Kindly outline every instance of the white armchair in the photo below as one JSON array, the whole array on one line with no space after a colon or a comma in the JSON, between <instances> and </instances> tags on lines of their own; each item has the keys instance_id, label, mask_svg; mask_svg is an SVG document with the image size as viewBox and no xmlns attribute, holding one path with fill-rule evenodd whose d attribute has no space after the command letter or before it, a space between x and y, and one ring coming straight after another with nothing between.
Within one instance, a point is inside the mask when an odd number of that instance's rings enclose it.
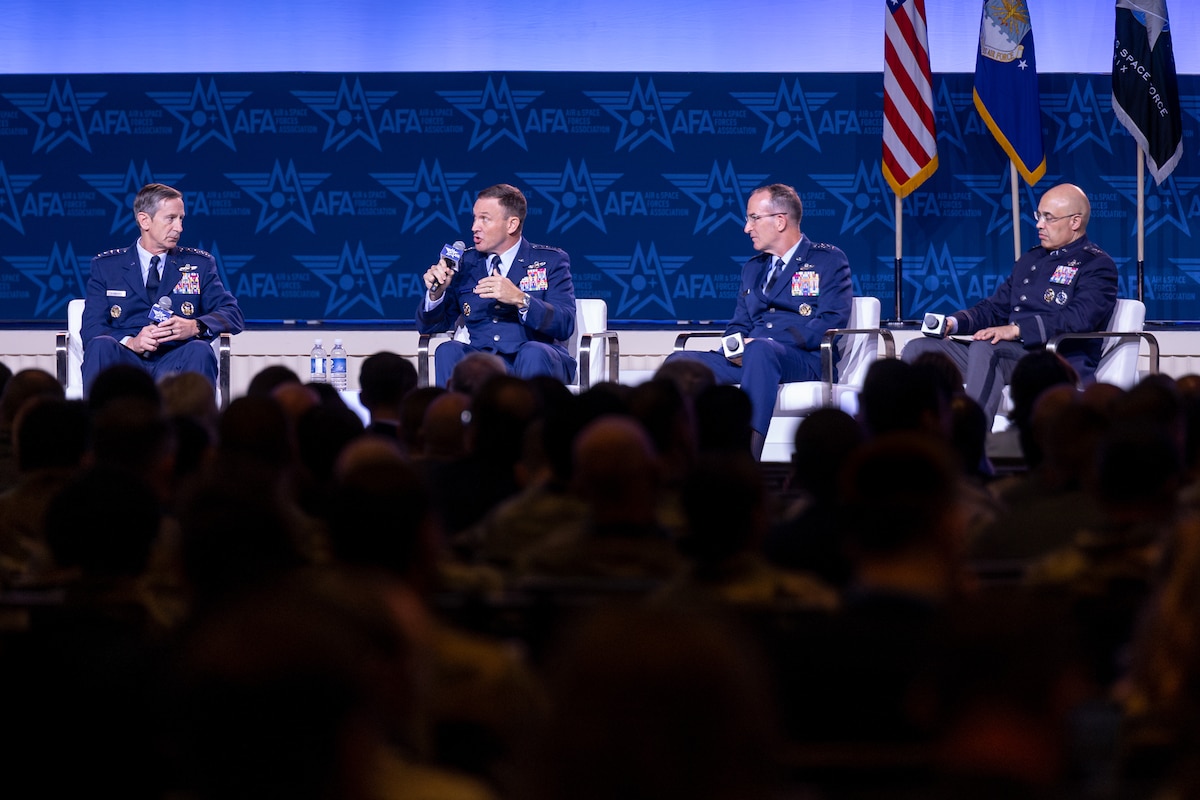
<instances>
[{"instance_id":1,"label":"white armchair","mask_svg":"<svg viewBox=\"0 0 1200 800\"><path fill-rule=\"evenodd\" d=\"M598 383L606 381L617 382L619 377L619 342L616 332L607 329L607 303L602 299L576 298L576 332L565 344L571 356L576 359L578 366L576 381L568 387L576 393L583 391ZM439 343L453 338L467 342L465 329L460 327L451 332L436 334L420 334L418 342L417 365L419 386L427 386L433 384L434 378L431 356Z\"/></svg>"},{"instance_id":2,"label":"white armchair","mask_svg":"<svg viewBox=\"0 0 1200 800\"><path fill-rule=\"evenodd\" d=\"M83 385L82 378L83 346L81 331L84 299L73 299L68 303L67 330L57 333L55 350L57 376L65 391L66 397L70 399L79 399L83 397ZM224 410L230 399L230 376L231 334L223 333L211 341L218 363L218 407Z\"/></svg>"},{"instance_id":3,"label":"white armchair","mask_svg":"<svg viewBox=\"0 0 1200 800\"><path fill-rule=\"evenodd\" d=\"M1105 342L1095 375L1095 382L1112 384L1124 389L1132 388L1143 376L1140 368L1142 343L1147 345L1147 374L1159 372L1160 358L1159 343L1154 335L1144 331L1145 307L1143 302L1133 299L1118 299L1105 331L1063 333L1051 338L1045 346L1048 351L1055 352L1064 340L1102 338ZM1013 408L1008 385L1002 390L1001 403L992 427L993 432L1001 432L1009 427L1008 415Z\"/></svg>"},{"instance_id":4,"label":"white armchair","mask_svg":"<svg viewBox=\"0 0 1200 800\"><path fill-rule=\"evenodd\" d=\"M875 297L854 297L848 327L831 329L826 332L820 347L822 366L822 380L781 383L761 457L763 461L789 462L794 448L794 433L803 418L816 408L835 405L853 415L858 411L858 396L870 364L881 357L879 343L883 344L883 357L895 358L894 338L890 330L880 327L881 302ZM676 338L674 350L684 350L689 339L723 335L718 332L693 332L681 334ZM836 382L833 357L835 341L839 344L840 357L837 363Z\"/></svg>"}]
</instances>

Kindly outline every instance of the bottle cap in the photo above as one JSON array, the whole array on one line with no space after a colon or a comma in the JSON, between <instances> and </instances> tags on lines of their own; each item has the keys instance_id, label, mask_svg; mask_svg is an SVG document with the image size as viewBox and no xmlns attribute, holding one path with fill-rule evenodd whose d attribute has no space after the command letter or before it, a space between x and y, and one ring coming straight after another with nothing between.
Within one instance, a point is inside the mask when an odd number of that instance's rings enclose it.
<instances>
[{"instance_id":1,"label":"bottle cap","mask_svg":"<svg viewBox=\"0 0 1200 800\"><path fill-rule=\"evenodd\" d=\"M341 339L336 339L334 340L335 346L339 346L343 343Z\"/></svg>"},{"instance_id":2,"label":"bottle cap","mask_svg":"<svg viewBox=\"0 0 1200 800\"><path fill-rule=\"evenodd\" d=\"M322 344L322 340L321 338L317 338L316 340L315 338L315 345L320 345Z\"/></svg>"}]
</instances>

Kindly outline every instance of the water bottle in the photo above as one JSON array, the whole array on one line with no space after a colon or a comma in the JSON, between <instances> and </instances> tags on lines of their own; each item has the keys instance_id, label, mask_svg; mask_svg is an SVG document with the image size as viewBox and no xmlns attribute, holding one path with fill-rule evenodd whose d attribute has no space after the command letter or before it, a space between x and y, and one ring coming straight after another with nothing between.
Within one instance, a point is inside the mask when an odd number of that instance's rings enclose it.
<instances>
[{"instance_id":1,"label":"water bottle","mask_svg":"<svg viewBox=\"0 0 1200 800\"><path fill-rule=\"evenodd\" d=\"M326 364L326 354L322 345L322 340L318 338L315 343L310 355L310 383L327 383Z\"/></svg>"},{"instance_id":2,"label":"water bottle","mask_svg":"<svg viewBox=\"0 0 1200 800\"><path fill-rule=\"evenodd\" d=\"M347 356L340 339L335 339L335 344L330 353L329 366L329 380L333 387L339 392L347 390Z\"/></svg>"}]
</instances>

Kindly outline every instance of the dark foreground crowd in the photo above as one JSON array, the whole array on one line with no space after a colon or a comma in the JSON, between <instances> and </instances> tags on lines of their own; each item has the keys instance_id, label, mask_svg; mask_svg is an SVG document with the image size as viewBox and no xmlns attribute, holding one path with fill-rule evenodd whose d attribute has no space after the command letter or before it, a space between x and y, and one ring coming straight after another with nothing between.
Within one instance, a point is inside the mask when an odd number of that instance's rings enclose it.
<instances>
[{"instance_id":1,"label":"dark foreground crowd","mask_svg":"<svg viewBox=\"0 0 1200 800\"><path fill-rule=\"evenodd\" d=\"M143 370L116 367L101 374L84 401L67 401L51 375L35 370L7 374L0 402L0 678L7 690L0 721L5 797L250 798L617 800L804 798L1168 798L1200 796L1200 377L1151 376L1129 391L1097 385L1078 391L1070 366L1050 353L1028 355L1013 374L1013 433L1024 459L997 474L983 451L990 420L963 392L957 368L938 356L872 365L857 418L823 408L800 423L791 467L760 465L750 455L750 404L739 388L717 385L703 364L674 362L637 388L605 383L576 396L555 381L514 379L483 355L462 360L447 389L419 388L409 361L385 352L365 361L360 379L368 426L324 385L305 385L285 367L267 367L220 413L207 380L183 372L156 385Z\"/></svg>"}]
</instances>

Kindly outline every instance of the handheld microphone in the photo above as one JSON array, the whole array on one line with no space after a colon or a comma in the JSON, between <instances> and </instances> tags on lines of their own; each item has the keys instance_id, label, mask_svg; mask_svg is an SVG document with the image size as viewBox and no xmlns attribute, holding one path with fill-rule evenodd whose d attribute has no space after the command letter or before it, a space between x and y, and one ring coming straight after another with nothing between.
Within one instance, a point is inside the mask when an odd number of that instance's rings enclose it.
<instances>
[{"instance_id":1,"label":"handheld microphone","mask_svg":"<svg viewBox=\"0 0 1200 800\"><path fill-rule=\"evenodd\" d=\"M725 336L723 336L721 342L723 352L726 358L731 359L737 358L743 355L745 347L743 335L739 332Z\"/></svg>"},{"instance_id":2,"label":"handheld microphone","mask_svg":"<svg viewBox=\"0 0 1200 800\"><path fill-rule=\"evenodd\" d=\"M162 296L158 300L151 308L148 315L152 322L157 324L173 317L172 302L171 296Z\"/></svg>"},{"instance_id":3,"label":"handheld microphone","mask_svg":"<svg viewBox=\"0 0 1200 800\"><path fill-rule=\"evenodd\" d=\"M465 243L460 240L453 243L452 245L448 244L443 247L441 253L440 258L452 273L457 272L462 258L465 251ZM429 291L434 291L439 288L440 282L435 275Z\"/></svg>"},{"instance_id":4,"label":"handheld microphone","mask_svg":"<svg viewBox=\"0 0 1200 800\"><path fill-rule=\"evenodd\" d=\"M935 338L945 338L947 333L946 316L941 314L931 313L925 313L920 331L923 335Z\"/></svg>"}]
</instances>

